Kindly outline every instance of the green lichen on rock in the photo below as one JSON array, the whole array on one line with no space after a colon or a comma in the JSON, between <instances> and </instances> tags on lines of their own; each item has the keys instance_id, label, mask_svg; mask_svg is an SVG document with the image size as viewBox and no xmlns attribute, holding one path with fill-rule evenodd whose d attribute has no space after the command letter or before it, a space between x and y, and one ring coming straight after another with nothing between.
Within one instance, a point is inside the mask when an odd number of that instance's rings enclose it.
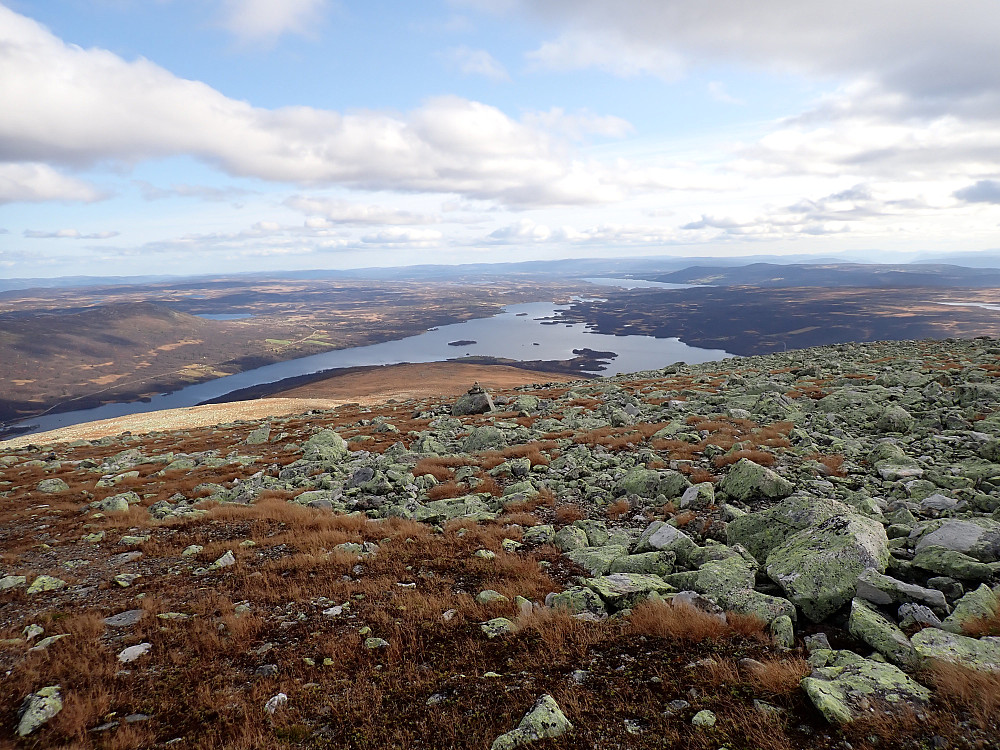
<instances>
[{"instance_id":1,"label":"green lichen on rock","mask_svg":"<svg viewBox=\"0 0 1000 750\"><path fill-rule=\"evenodd\" d=\"M950 662L969 669L984 671L1000 671L1000 642L995 639L979 639L957 634L934 628L925 628L913 636L911 641L917 653L924 659Z\"/></svg>"},{"instance_id":2,"label":"green lichen on rock","mask_svg":"<svg viewBox=\"0 0 1000 750\"><path fill-rule=\"evenodd\" d=\"M905 634L895 625L862 600L855 598L852 602L848 628L849 632L857 639L867 644L890 661L904 668L913 669L919 665L919 657Z\"/></svg>"},{"instance_id":3,"label":"green lichen on rock","mask_svg":"<svg viewBox=\"0 0 1000 750\"><path fill-rule=\"evenodd\" d=\"M20 710L16 732L18 737L25 737L43 725L58 714L63 708L60 685L43 687L26 698Z\"/></svg>"},{"instance_id":4,"label":"green lichen on rock","mask_svg":"<svg viewBox=\"0 0 1000 750\"><path fill-rule=\"evenodd\" d=\"M746 458L742 458L733 466L719 484L720 489L727 493L731 497L744 501L759 499L780 499L792 494L794 487L792 483L775 472Z\"/></svg>"},{"instance_id":5,"label":"green lichen on rock","mask_svg":"<svg viewBox=\"0 0 1000 750\"><path fill-rule=\"evenodd\" d=\"M560 737L573 729L573 725L561 710L552 695L545 694L539 698L531 709L524 717L517 728L498 737L491 745L491 750L509 750L527 745L541 739Z\"/></svg>"},{"instance_id":6,"label":"green lichen on rock","mask_svg":"<svg viewBox=\"0 0 1000 750\"><path fill-rule=\"evenodd\" d=\"M816 707L831 724L845 724L866 713L872 701L882 702L888 706L895 705L924 703L930 699L930 691L909 677L897 667L887 663L870 660L848 651L814 651L809 660L815 666L812 674L801 681L800 686Z\"/></svg>"},{"instance_id":7,"label":"green lichen on rock","mask_svg":"<svg viewBox=\"0 0 1000 750\"><path fill-rule=\"evenodd\" d=\"M766 562L767 575L782 587L787 597L811 620L819 623L854 597L859 577L864 570L872 568L884 573L889 560L888 541L884 527L876 521L858 515L848 516L835 516L795 534L768 555Z\"/></svg>"}]
</instances>

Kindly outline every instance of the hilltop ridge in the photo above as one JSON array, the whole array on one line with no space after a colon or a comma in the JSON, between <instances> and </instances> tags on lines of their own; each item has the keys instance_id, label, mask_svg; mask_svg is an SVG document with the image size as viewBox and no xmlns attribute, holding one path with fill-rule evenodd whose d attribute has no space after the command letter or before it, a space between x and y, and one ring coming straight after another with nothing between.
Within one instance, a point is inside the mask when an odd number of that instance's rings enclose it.
<instances>
[{"instance_id":1,"label":"hilltop ridge","mask_svg":"<svg viewBox=\"0 0 1000 750\"><path fill-rule=\"evenodd\" d=\"M566 383L538 383L462 397L425 397L66 444L0 448L0 543L5 551L0 589L0 661L8 675L0 693L0 724L9 739L20 726L33 746L158 747L178 738L193 747L509 747L550 736L540 747L841 748L990 746L1000 717L1000 616L1000 341L982 338L835 345Z\"/></svg>"}]
</instances>

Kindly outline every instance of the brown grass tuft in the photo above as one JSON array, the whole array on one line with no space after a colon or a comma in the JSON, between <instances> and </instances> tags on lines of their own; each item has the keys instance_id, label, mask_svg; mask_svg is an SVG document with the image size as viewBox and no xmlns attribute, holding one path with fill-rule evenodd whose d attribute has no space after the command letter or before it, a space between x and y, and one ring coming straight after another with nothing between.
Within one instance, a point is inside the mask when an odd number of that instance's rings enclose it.
<instances>
[{"instance_id":1,"label":"brown grass tuft","mask_svg":"<svg viewBox=\"0 0 1000 750\"><path fill-rule=\"evenodd\" d=\"M620 518L631 510L631 503L625 498L621 498L610 504L606 510L607 517L611 520L616 520Z\"/></svg>"}]
</instances>

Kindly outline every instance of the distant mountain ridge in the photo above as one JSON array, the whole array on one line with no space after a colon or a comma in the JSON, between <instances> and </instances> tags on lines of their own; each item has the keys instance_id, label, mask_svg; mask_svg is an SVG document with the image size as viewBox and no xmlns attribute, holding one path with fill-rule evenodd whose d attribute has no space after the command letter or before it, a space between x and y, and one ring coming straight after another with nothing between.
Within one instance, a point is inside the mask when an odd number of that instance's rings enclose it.
<instances>
[{"instance_id":1,"label":"distant mountain ridge","mask_svg":"<svg viewBox=\"0 0 1000 750\"><path fill-rule=\"evenodd\" d=\"M650 280L661 282L720 286L791 287L862 287L885 288L918 287L972 287L976 288L1000 286L1000 269L970 268L945 264L868 264L846 263L818 264L790 264L756 263L737 267L693 266L679 271L646 277Z\"/></svg>"}]
</instances>

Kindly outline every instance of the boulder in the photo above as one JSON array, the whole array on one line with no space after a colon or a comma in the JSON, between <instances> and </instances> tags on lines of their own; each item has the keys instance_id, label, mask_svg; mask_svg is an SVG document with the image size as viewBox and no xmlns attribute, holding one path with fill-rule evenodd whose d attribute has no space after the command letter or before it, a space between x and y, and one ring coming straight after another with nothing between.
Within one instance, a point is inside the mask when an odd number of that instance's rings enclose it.
<instances>
[{"instance_id":1,"label":"boulder","mask_svg":"<svg viewBox=\"0 0 1000 750\"><path fill-rule=\"evenodd\" d=\"M693 540L683 532L671 525L661 521L653 521L643 532L637 541L633 550L636 554L651 551L664 551L673 552L680 563L686 564L691 554L695 552L697 546Z\"/></svg>"},{"instance_id":2,"label":"boulder","mask_svg":"<svg viewBox=\"0 0 1000 750\"><path fill-rule=\"evenodd\" d=\"M918 552L927 547L935 546L941 547L967 555L981 562L988 563L1000 560L1000 521L982 517L963 519L943 519L920 523L911 531L910 538L914 543L914 549Z\"/></svg>"},{"instance_id":3,"label":"boulder","mask_svg":"<svg viewBox=\"0 0 1000 750\"><path fill-rule=\"evenodd\" d=\"M813 525L838 515L850 515L855 511L849 506L836 500L796 494L766 509L734 518L727 526L726 532L729 545L742 544L757 561L763 561L772 550L782 544L791 536Z\"/></svg>"},{"instance_id":4,"label":"boulder","mask_svg":"<svg viewBox=\"0 0 1000 750\"><path fill-rule=\"evenodd\" d=\"M925 659L954 663L966 668L981 671L1000 671L1000 642L996 639L978 639L933 628L925 628L912 637L911 642L919 656Z\"/></svg>"},{"instance_id":5,"label":"boulder","mask_svg":"<svg viewBox=\"0 0 1000 750\"><path fill-rule=\"evenodd\" d=\"M599 576L604 575L610 571L615 561L626 556L628 552L625 547L617 545L599 547L591 546L578 548L567 552L566 556L573 562L587 570L593 576Z\"/></svg>"},{"instance_id":6,"label":"boulder","mask_svg":"<svg viewBox=\"0 0 1000 750\"><path fill-rule=\"evenodd\" d=\"M994 618L1000 608L1000 601L994 591L987 584L982 584L976 589L966 594L955 603L953 612L942 623L941 628L953 633L964 634L966 626L973 626L977 620L986 620Z\"/></svg>"},{"instance_id":7,"label":"boulder","mask_svg":"<svg viewBox=\"0 0 1000 750\"><path fill-rule=\"evenodd\" d=\"M624 573L614 573L605 576L593 578L583 581L583 585L595 592L608 606L614 609L621 609L630 607L644 599L651 593L665 594L674 592L674 588L657 576L651 575Z\"/></svg>"},{"instance_id":8,"label":"boulder","mask_svg":"<svg viewBox=\"0 0 1000 750\"><path fill-rule=\"evenodd\" d=\"M946 614L949 610L945 595L941 591L903 582L895 578L879 573L874 567L862 571L857 583L856 592L857 597L880 606L910 602L920 603Z\"/></svg>"},{"instance_id":9,"label":"boulder","mask_svg":"<svg viewBox=\"0 0 1000 750\"><path fill-rule=\"evenodd\" d=\"M304 459L312 461L324 460L329 461L335 461L346 457L349 452L347 444L334 430L323 430L310 437L304 444Z\"/></svg>"},{"instance_id":10,"label":"boulder","mask_svg":"<svg viewBox=\"0 0 1000 750\"><path fill-rule=\"evenodd\" d=\"M913 566L940 576L946 576L965 581L987 581L992 578L994 571L990 564L980 562L974 558L959 552L937 545L929 545L918 549L911 562Z\"/></svg>"},{"instance_id":11,"label":"boulder","mask_svg":"<svg viewBox=\"0 0 1000 750\"><path fill-rule=\"evenodd\" d=\"M26 697L18 713L18 721L16 732L18 737L25 737L43 725L58 714L63 708L60 685L45 687Z\"/></svg>"},{"instance_id":12,"label":"boulder","mask_svg":"<svg viewBox=\"0 0 1000 750\"><path fill-rule=\"evenodd\" d=\"M857 639L867 644L890 661L904 668L911 669L918 667L919 659L910 641L897 626L879 613L864 601L856 598L852 602L848 631Z\"/></svg>"},{"instance_id":13,"label":"boulder","mask_svg":"<svg viewBox=\"0 0 1000 750\"><path fill-rule=\"evenodd\" d=\"M768 468L761 466L746 458L742 458L733 466L719 484L720 489L727 493L731 497L744 501L760 499L778 499L786 497L792 494L794 487L790 482Z\"/></svg>"},{"instance_id":14,"label":"boulder","mask_svg":"<svg viewBox=\"0 0 1000 750\"><path fill-rule=\"evenodd\" d=\"M820 622L852 599L856 591L858 579L864 570L871 568L884 573L889 560L888 540L883 526L877 522L859 515L835 516L798 532L769 554L766 560L766 574L785 591L786 596L812 621Z\"/></svg>"},{"instance_id":15,"label":"boulder","mask_svg":"<svg viewBox=\"0 0 1000 750\"><path fill-rule=\"evenodd\" d=\"M469 391L458 399L453 405L451 411L452 416L458 416L479 414L496 411L496 408L491 396L477 382Z\"/></svg>"},{"instance_id":16,"label":"boulder","mask_svg":"<svg viewBox=\"0 0 1000 750\"><path fill-rule=\"evenodd\" d=\"M474 428L466 438L462 441L462 450L467 453L472 453L501 448L508 446L507 440L502 431L496 427L487 425Z\"/></svg>"},{"instance_id":17,"label":"boulder","mask_svg":"<svg viewBox=\"0 0 1000 750\"><path fill-rule=\"evenodd\" d=\"M810 662L814 667L812 674L802 680L800 684L803 690L823 716L832 724L843 724L870 713L870 702L874 699L889 705L910 705L926 703L930 698L930 691L910 678L896 666L883 662L870 660L848 651L817 650L810 655Z\"/></svg>"},{"instance_id":18,"label":"boulder","mask_svg":"<svg viewBox=\"0 0 1000 750\"><path fill-rule=\"evenodd\" d=\"M608 572L615 573L629 573L652 574L660 576L668 575L673 572L676 557L675 553L668 551L656 551L622 556L613 561Z\"/></svg>"},{"instance_id":19,"label":"boulder","mask_svg":"<svg viewBox=\"0 0 1000 750\"><path fill-rule=\"evenodd\" d=\"M523 718L517 728L496 738L492 745L490 750L510 750L527 745L537 740L558 737L573 729L573 725L563 713L551 695L545 694L540 697L528 713Z\"/></svg>"},{"instance_id":20,"label":"boulder","mask_svg":"<svg viewBox=\"0 0 1000 750\"><path fill-rule=\"evenodd\" d=\"M575 586L558 593L549 594L545 600L545 605L554 608L564 609L575 615L587 612L600 616L606 616L607 612L603 600L592 590L583 586Z\"/></svg>"},{"instance_id":21,"label":"boulder","mask_svg":"<svg viewBox=\"0 0 1000 750\"><path fill-rule=\"evenodd\" d=\"M50 494L67 491L70 489L68 484L63 480L59 478L48 478L40 481L37 486L37 490L43 493Z\"/></svg>"}]
</instances>

